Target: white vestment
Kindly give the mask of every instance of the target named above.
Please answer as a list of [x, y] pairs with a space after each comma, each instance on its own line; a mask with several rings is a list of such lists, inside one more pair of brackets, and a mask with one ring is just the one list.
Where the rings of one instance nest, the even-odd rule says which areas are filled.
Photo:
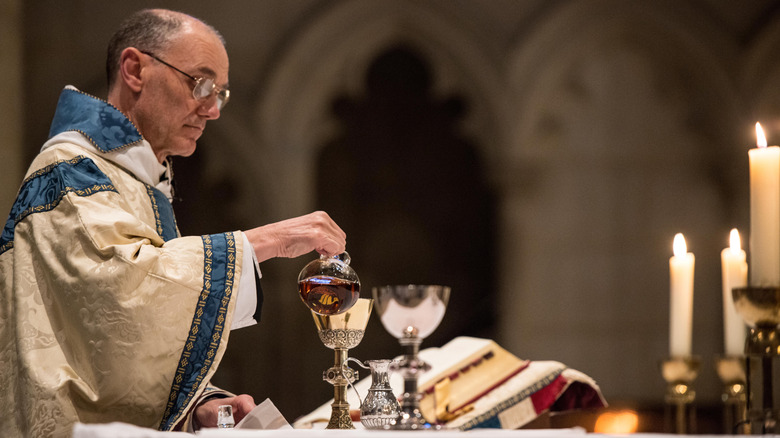
[[[241, 231], [181, 238], [174, 219], [166, 168], [155, 161], [150, 145], [122, 113], [107, 103], [68, 87], [62, 92], [50, 133], [52, 138], [31, 164], [0, 238], [0, 388], [0, 435], [14, 437], [69, 436], [74, 422], [95, 423], [118, 421], [167, 430], [182, 427], [196, 401], [215, 389], [208, 385], [224, 353], [233, 319], [242, 319], [234, 327], [254, 323], [254, 254]], [[250, 305], [237, 310], [236, 295], [245, 290]]]

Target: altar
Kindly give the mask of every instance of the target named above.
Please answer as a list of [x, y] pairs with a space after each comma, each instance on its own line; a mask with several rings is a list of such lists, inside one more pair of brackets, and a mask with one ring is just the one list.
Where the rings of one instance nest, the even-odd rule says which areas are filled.
[[[193, 434], [181, 432], [164, 432], [113, 423], [106, 425], [87, 425], [79, 424], [74, 431], [73, 438], [185, 438], [189, 437], [218, 438], [321, 438], [339, 437], [360, 438], [414, 438], [413, 435], [425, 435], [434, 434], [436, 438], [578, 438], [613, 437], [625, 437], [626, 435], [591, 433], [582, 428], [505, 430], [499, 429], [475, 429], [467, 431], [421, 431], [417, 432], [399, 431], [377, 431], [360, 429], [350, 430], [329, 430], [321, 429], [303, 430], [299, 429], [271, 430], [206, 429]], [[631, 436], [638, 438], [660, 438], [703, 437], [712, 436], [725, 437], [738, 435], [685, 435], [649, 433], [638, 433]]]

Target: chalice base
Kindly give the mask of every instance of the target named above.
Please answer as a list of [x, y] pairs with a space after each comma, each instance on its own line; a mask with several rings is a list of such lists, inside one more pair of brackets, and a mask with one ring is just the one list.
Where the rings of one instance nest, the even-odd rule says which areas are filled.
[[355, 429], [354, 425], [349, 412], [349, 404], [333, 402], [332, 407], [331, 416], [326, 429]]
[[402, 397], [401, 404], [401, 410], [398, 417], [389, 427], [396, 430], [418, 430], [427, 429], [431, 426], [425, 419], [419, 409], [419, 394], [417, 394], [415, 385], [413, 393], [405, 392]]
[[421, 430], [426, 429], [431, 427], [424, 419], [418, 411], [416, 415], [413, 413], [402, 412], [399, 416], [395, 423], [391, 427], [392, 429], [397, 430]]

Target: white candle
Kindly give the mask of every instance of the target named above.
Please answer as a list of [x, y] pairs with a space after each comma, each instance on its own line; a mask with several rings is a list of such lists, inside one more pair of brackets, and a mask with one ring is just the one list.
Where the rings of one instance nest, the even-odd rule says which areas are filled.
[[750, 210], [751, 220], [750, 241], [751, 261], [750, 278], [752, 286], [780, 286], [780, 147], [776, 146], [767, 147], [766, 139], [759, 123], [756, 123], [757, 143], [759, 147], [749, 150], [750, 176]]
[[723, 311], [724, 325], [724, 351], [727, 356], [738, 356], [743, 354], [746, 335], [746, 326], [743, 320], [736, 312], [732, 296], [732, 289], [747, 286], [747, 280], [748, 266], [746, 262], [746, 253], [741, 248], [740, 238], [737, 229], [732, 229], [730, 235], [730, 247], [722, 250], [721, 254], [722, 272]]
[[679, 233], [674, 236], [673, 249], [674, 255], [670, 259], [670, 357], [687, 357], [691, 355], [694, 272], [695, 259], [694, 254], [687, 252], [687, 247], [683, 235]]

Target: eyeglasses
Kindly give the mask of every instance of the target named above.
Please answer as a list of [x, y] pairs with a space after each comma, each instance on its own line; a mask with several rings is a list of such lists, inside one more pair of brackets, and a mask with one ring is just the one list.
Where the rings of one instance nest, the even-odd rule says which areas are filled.
[[195, 77], [166, 62], [149, 52], [145, 51], [140, 51], [143, 53], [151, 57], [157, 61], [189, 78], [196, 83], [191, 93], [196, 100], [203, 100], [215, 94], [219, 111], [226, 105], [230, 97], [230, 90], [226, 88], [221, 88], [217, 86], [212, 78], [204, 77]]

